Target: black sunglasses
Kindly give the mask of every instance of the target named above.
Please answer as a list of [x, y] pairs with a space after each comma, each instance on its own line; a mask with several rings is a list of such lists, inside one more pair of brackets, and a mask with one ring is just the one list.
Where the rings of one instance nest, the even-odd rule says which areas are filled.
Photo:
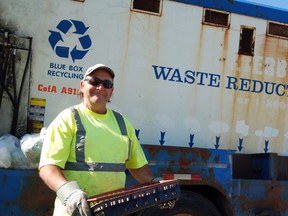
[[103, 84], [103, 87], [107, 89], [109, 89], [113, 87], [113, 82], [109, 80], [102, 80], [98, 78], [94, 77], [89, 77], [91, 78], [85, 78], [85, 82], [86, 80], [90, 85], [97, 86], [101, 84]]

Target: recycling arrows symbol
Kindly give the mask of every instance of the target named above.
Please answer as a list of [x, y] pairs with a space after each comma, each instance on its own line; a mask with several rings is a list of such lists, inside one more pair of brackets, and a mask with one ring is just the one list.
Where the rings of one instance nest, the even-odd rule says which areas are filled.
[[[63, 58], [69, 58], [69, 54], [70, 55], [74, 63], [76, 59], [78, 60], [83, 58], [87, 53], [92, 44], [92, 42], [89, 36], [90, 35], [85, 35], [85, 33], [88, 29], [90, 27], [86, 27], [83, 22], [75, 20], [62, 20], [56, 27], [59, 31], [48, 30], [51, 33], [48, 39], [51, 46], [56, 55]], [[70, 37], [69, 31], [73, 31], [72, 35], [77, 37], [78, 39], [78, 43], [74, 46], [73, 44], [72, 48], [65, 46], [65, 40], [63, 39]]]

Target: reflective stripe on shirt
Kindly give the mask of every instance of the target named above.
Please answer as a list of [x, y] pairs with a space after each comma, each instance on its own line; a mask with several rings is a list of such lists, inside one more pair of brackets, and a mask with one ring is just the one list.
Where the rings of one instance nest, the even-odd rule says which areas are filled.
[[67, 170], [77, 170], [96, 171], [105, 171], [120, 172], [124, 172], [125, 170], [125, 164], [104, 163], [83, 162], [67, 162], [65, 168]]

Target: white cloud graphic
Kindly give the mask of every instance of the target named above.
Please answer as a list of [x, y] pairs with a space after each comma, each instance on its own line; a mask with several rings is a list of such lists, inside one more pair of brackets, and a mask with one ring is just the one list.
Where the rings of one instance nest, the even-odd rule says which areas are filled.
[[183, 122], [187, 129], [189, 129], [189, 131], [194, 132], [192, 133], [199, 132], [201, 127], [200, 124], [200, 123], [196, 118], [192, 117], [188, 117], [184, 119]]
[[210, 131], [216, 134], [221, 134], [229, 131], [229, 127], [227, 123], [222, 122], [218, 121], [213, 121], [215, 122], [211, 122], [209, 125], [209, 127]]
[[246, 123], [245, 125], [245, 120], [239, 120], [241, 121], [237, 121], [236, 124], [236, 131], [237, 133], [242, 135], [243, 136], [247, 136], [249, 132], [249, 127]]
[[262, 137], [270, 138], [278, 136], [279, 132], [279, 129], [270, 127], [265, 127], [264, 130], [256, 130], [255, 132], [255, 136]]

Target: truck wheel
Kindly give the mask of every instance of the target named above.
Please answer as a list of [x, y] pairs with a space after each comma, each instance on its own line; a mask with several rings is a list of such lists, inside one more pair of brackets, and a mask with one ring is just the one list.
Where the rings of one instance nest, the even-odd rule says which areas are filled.
[[181, 192], [181, 196], [172, 209], [166, 209], [162, 210], [157, 207], [155, 207], [145, 210], [142, 214], [142, 216], [152, 216], [150, 215], [157, 216], [210, 216], [221, 216], [221, 214], [215, 205], [206, 198], [203, 196], [197, 193], [193, 192]]

